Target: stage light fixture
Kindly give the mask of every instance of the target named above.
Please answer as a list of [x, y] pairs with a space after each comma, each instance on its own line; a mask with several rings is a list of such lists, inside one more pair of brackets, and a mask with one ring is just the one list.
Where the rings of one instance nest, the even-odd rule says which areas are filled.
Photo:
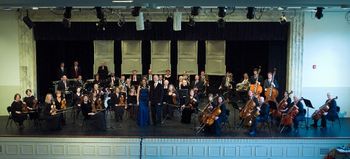
[[23, 21], [29, 29], [33, 29], [31, 28], [35, 27], [35, 25], [30, 18], [28, 12], [28, 10], [26, 10], [26, 16], [24, 16], [22, 20], [23, 20]]
[[144, 23], [144, 26], [145, 30], [151, 30], [152, 28], [152, 24], [150, 20], [148, 19], [146, 19]]
[[316, 10], [315, 16], [317, 19], [321, 19], [323, 16], [323, 9], [325, 8], [321, 7], [317, 7]]
[[132, 8], [131, 14], [133, 14], [131, 15], [135, 17], [139, 16], [141, 8], [140, 6], [134, 6], [136, 7]]
[[218, 16], [222, 18], [226, 16], [227, 8], [228, 7], [218, 7]]
[[192, 7], [191, 8], [191, 15], [194, 16], [198, 16], [199, 14], [200, 7], [196, 6]]
[[247, 16], [246, 14], [247, 19], [251, 19], [250, 20], [254, 18], [255, 16], [255, 8], [253, 7], [247, 7], [248, 12], [247, 10]]
[[65, 8], [64, 17], [62, 21], [64, 27], [66, 28], [70, 28], [71, 26], [71, 20], [70, 22], [71, 17], [71, 13], [72, 7], [67, 7]]
[[188, 24], [190, 27], [194, 27], [195, 26], [195, 22], [194, 17], [191, 17], [190, 15]]
[[287, 21], [287, 17], [286, 19], [285, 13], [282, 13], [282, 16], [280, 18], [280, 24], [282, 24], [282, 25], [286, 23]]
[[221, 19], [218, 19], [217, 24], [218, 24], [218, 28], [222, 29], [225, 28], [225, 20], [223, 18], [219, 18]]

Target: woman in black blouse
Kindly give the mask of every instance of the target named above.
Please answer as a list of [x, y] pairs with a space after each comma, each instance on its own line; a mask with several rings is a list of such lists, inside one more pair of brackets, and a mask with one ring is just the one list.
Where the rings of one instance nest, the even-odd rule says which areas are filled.
[[11, 105], [11, 114], [13, 118], [14, 121], [18, 123], [19, 123], [19, 128], [22, 129], [24, 128], [23, 123], [23, 121], [27, 118], [27, 114], [23, 114], [22, 112], [23, 102], [22, 103], [20, 94], [17, 93], [16, 95], [15, 93], [14, 100]]

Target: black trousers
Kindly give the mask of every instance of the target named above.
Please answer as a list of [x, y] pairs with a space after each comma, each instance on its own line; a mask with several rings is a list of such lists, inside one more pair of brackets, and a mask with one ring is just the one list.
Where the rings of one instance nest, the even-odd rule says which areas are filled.
[[151, 115], [153, 124], [156, 125], [161, 123], [161, 119], [162, 105], [160, 104], [151, 104]]
[[[326, 126], [327, 121], [326, 123], [326, 117], [327, 116], [323, 115], [321, 117], [321, 127], [325, 128]], [[314, 125], [317, 126], [318, 120], [314, 120]]]

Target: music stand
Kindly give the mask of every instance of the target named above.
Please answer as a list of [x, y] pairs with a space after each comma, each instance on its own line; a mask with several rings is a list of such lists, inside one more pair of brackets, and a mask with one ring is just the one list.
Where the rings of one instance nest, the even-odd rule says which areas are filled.
[[307, 106], [307, 110], [306, 114], [307, 112], [306, 121], [306, 129], [310, 128], [309, 127], [309, 108], [315, 109], [314, 108], [310, 100], [306, 99], [303, 98], [303, 100], [305, 104], [306, 108]]

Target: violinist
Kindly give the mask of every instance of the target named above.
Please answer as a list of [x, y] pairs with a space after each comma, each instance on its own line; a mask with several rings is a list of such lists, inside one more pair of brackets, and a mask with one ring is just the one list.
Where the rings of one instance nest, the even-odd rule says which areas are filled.
[[[321, 116], [321, 127], [322, 129], [326, 129], [327, 128], [327, 124], [326, 120], [334, 121], [336, 119], [337, 115], [337, 104], [335, 99], [333, 98], [332, 97], [331, 93], [327, 93], [327, 99], [325, 103], [326, 104], [329, 106], [328, 111], [323, 113]], [[317, 128], [317, 124], [319, 119], [314, 118], [314, 124], [311, 125], [312, 127]]]
[[94, 84], [93, 86], [92, 93], [94, 93], [98, 96], [101, 96], [103, 93], [101, 90], [99, 85], [98, 84]]
[[268, 122], [269, 117], [270, 107], [268, 103], [264, 101], [264, 97], [259, 97], [258, 104], [257, 106], [256, 104], [256, 111], [260, 112], [258, 113], [259, 115], [254, 119], [256, 120], [252, 120], [252, 124], [251, 129], [249, 133], [250, 136], [255, 136], [256, 134], [256, 128], [259, 123]]
[[62, 129], [61, 122], [61, 116], [56, 114], [57, 110], [56, 107], [55, 102], [51, 94], [47, 94], [45, 98], [44, 108], [43, 115], [46, 120], [48, 127], [49, 130], [60, 130]]
[[24, 114], [22, 111], [22, 109], [25, 103], [24, 104], [21, 100], [21, 95], [17, 93], [16, 95], [15, 93], [14, 100], [11, 105], [11, 114], [13, 118], [13, 120], [19, 124], [19, 128], [21, 131], [24, 127], [23, 122], [27, 117], [27, 114]]
[[171, 120], [171, 119], [174, 115], [174, 107], [176, 107], [177, 106], [179, 101], [179, 97], [177, 92], [174, 86], [175, 85], [170, 84], [167, 92], [165, 96], [166, 100], [164, 101], [166, 102], [165, 106], [165, 110], [163, 116], [163, 117], [168, 119]]
[[120, 85], [125, 86], [126, 84], [125, 75], [121, 75], [121, 77], [120, 77], [118, 82], [118, 86], [122, 86]]
[[104, 110], [103, 107], [101, 98], [98, 98], [94, 103], [90, 101], [87, 95], [83, 95], [83, 100], [81, 104], [82, 114], [84, 115], [84, 119], [89, 127], [90, 127], [94, 130], [106, 130], [106, 126], [105, 115], [103, 111]]
[[108, 88], [113, 89], [118, 85], [118, 83], [114, 73], [111, 73], [109, 79], [108, 80], [108, 84], [109, 82]]
[[[59, 90], [56, 91], [56, 96], [54, 100], [55, 104], [57, 110], [65, 109], [66, 107], [66, 99], [62, 96], [62, 92]], [[65, 119], [63, 115], [64, 114], [60, 114], [60, 118], [63, 125], [65, 125]]]
[[116, 121], [121, 121], [123, 117], [125, 106], [125, 96], [121, 93], [120, 89], [122, 88], [120, 87], [116, 87], [114, 92], [111, 96], [111, 103], [113, 107], [114, 105], [115, 117]]
[[88, 114], [91, 113], [92, 113], [92, 102], [90, 101], [88, 96], [86, 95], [83, 96], [83, 101], [81, 103], [81, 107], [82, 113], [83, 115], [85, 120], [91, 119], [90, 118], [92, 114]]
[[184, 103], [181, 107], [182, 111], [181, 122], [183, 123], [190, 124], [191, 122], [191, 118], [192, 114], [198, 107], [198, 95], [195, 95], [194, 90], [195, 89], [191, 89], [189, 93], [189, 97], [186, 99], [186, 103]]
[[32, 110], [34, 111], [35, 109], [35, 112], [29, 114], [30, 119], [33, 120], [37, 120], [39, 116], [38, 111], [38, 105], [37, 100], [32, 94], [32, 90], [30, 89], [28, 89], [24, 92], [26, 93], [26, 97], [23, 98], [23, 102], [26, 103], [27, 107]]
[[220, 136], [221, 134], [221, 127], [222, 123], [226, 121], [227, 119], [227, 111], [226, 107], [224, 103], [224, 98], [221, 96], [218, 97], [216, 102], [213, 101], [213, 97], [211, 96], [210, 97], [209, 101], [212, 101], [213, 104], [212, 104], [207, 108], [212, 111], [213, 110], [218, 107], [220, 107], [221, 113], [217, 116], [214, 119], [214, 124], [210, 125], [206, 125], [204, 129], [204, 130], [207, 135], [211, 135]]

